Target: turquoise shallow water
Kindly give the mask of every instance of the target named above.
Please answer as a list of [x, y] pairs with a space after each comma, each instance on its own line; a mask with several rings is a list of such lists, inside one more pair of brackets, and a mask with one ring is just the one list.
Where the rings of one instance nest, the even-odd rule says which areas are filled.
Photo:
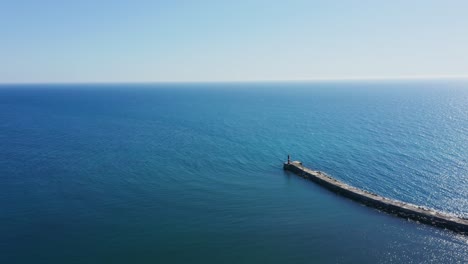
[[394, 81], [389, 82], [246, 83], [230, 84], [62, 85], [0, 85], [0, 263], [278, 263], [416, 263], [425, 262], [468, 263], [468, 239], [460, 235], [397, 218], [360, 205], [329, 192], [281, 169], [287, 154], [354, 186], [396, 199], [437, 209], [468, 218], [468, 81]]

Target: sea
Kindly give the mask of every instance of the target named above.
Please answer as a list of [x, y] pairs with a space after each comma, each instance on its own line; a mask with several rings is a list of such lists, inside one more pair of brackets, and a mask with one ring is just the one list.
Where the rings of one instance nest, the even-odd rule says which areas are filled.
[[442, 211], [460, 217], [468, 217], [468, 80], [370, 80], [356, 81], [198, 83], [88, 84], [4, 84], [0, 86], [0, 263], [343, 263], [468, 263], [468, 237], [381, 212], [337, 195], [282, 169], [288, 155], [310, 168], [322, 171], [350, 185], [387, 197]]

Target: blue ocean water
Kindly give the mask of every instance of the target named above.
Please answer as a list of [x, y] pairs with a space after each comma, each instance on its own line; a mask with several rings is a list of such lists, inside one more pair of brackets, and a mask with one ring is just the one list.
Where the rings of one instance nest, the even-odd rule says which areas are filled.
[[427, 81], [320, 82], [169, 84], [0, 85], [0, 263], [422, 263], [468, 263], [468, 238], [451, 232], [404, 220], [363, 206], [334, 194], [281, 169], [287, 153], [312, 168], [321, 170], [351, 185], [399, 200], [433, 208], [468, 218], [468, 81]]

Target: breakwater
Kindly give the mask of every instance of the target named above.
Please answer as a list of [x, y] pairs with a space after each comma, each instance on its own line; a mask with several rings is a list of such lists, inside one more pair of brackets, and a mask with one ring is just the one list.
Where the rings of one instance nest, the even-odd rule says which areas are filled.
[[303, 166], [301, 162], [288, 160], [283, 166], [284, 170], [290, 171], [302, 177], [312, 181], [338, 194], [356, 201], [368, 206], [403, 218], [410, 219], [426, 224], [451, 230], [463, 234], [468, 235], [468, 219], [461, 218], [443, 213], [438, 211], [407, 203], [383, 197], [351, 186], [339, 181], [320, 171], [315, 171]]

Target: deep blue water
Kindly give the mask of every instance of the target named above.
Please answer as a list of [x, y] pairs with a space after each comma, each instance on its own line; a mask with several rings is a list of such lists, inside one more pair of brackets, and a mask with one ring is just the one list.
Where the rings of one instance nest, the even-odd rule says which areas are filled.
[[349, 184], [389, 197], [468, 217], [468, 81], [383, 81], [376, 82], [258, 83], [218, 84], [70, 85], [0, 85], [0, 263], [418, 263], [423, 262], [446, 263], [468, 263], [468, 238], [443, 230], [404, 220], [357, 204], [282, 170], [282, 163], [288, 154], [310, 167], [324, 171]]

